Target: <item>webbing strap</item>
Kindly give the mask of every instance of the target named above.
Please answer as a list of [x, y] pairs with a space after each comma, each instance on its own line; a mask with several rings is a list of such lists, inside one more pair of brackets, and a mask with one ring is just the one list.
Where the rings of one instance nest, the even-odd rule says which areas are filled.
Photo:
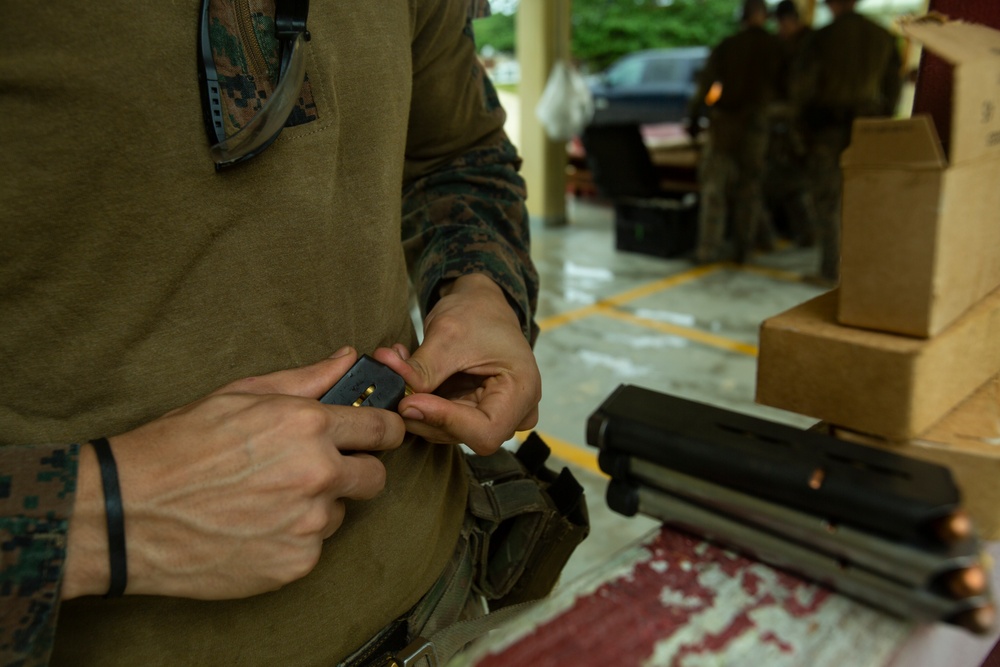
[[[552, 511], [553, 507], [546, 499], [536, 483], [529, 479], [520, 479], [507, 482], [499, 486], [481, 487], [484, 492], [483, 497], [477, 498], [479, 507], [471, 507], [475, 516], [497, 523], [530, 512], [539, 512]], [[484, 496], [486, 503], [481, 503]]]
[[463, 538], [464, 544], [458, 557], [458, 564], [455, 570], [447, 580], [438, 600], [431, 606], [416, 609], [409, 621], [411, 637], [415, 631], [433, 633], [438, 630], [438, 625], [451, 623], [459, 617], [472, 589], [477, 547], [473, 538], [469, 536]]
[[451, 625], [434, 634], [427, 639], [419, 637], [395, 656], [396, 662], [401, 667], [443, 667], [461, 650], [472, 641], [482, 636], [531, 608], [538, 601], [532, 601], [509, 606], [477, 618], [459, 622]]
[[523, 477], [524, 471], [514, 454], [505, 449], [501, 449], [489, 456], [467, 456], [466, 461], [476, 479], [483, 483], [501, 480], [501, 479]]

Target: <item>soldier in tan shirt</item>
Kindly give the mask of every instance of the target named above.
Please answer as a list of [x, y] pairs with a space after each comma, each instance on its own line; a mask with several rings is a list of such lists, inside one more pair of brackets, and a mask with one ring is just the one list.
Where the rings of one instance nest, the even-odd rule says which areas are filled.
[[[464, 516], [466, 483], [455, 442], [486, 453], [535, 420], [541, 383], [531, 350], [537, 278], [528, 253], [528, 230], [518, 158], [502, 131], [504, 116], [475, 56], [468, 0], [312, 3], [303, 50], [305, 83], [294, 94], [295, 109], [273, 143], [244, 163], [216, 172], [204, 128], [199, 56], [204, 35], [217, 70], [226, 137], [253, 120], [281, 85], [276, 5], [266, 0], [210, 0], [202, 33], [198, 0], [147, 4], [113, 2], [87, 7], [60, 1], [12, 6], [0, 28], [0, 365], [0, 533], [4, 541], [0, 662], [86, 665], [333, 665], [421, 598], [448, 563]], [[402, 374], [416, 392], [401, 403], [399, 412], [320, 405], [316, 400], [349, 367], [359, 352], [371, 352]], [[118, 465], [129, 571], [124, 597], [104, 599], [110, 576], [105, 506], [91, 438], [107, 437]], [[411, 281], [425, 315], [420, 346], [408, 313]]]

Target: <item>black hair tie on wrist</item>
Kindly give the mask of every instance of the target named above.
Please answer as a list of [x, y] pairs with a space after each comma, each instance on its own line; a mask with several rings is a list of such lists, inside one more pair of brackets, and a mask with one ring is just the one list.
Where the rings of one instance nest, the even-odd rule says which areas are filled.
[[127, 585], [127, 565], [124, 520], [124, 512], [116, 463], [107, 438], [99, 438], [91, 441], [98, 459], [104, 495], [108, 538], [110, 573], [110, 586], [105, 598], [119, 597], [123, 595]]

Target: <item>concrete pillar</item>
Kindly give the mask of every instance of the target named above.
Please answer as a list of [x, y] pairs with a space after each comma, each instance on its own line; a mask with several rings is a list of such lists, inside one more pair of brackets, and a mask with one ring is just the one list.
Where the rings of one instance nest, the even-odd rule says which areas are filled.
[[520, 106], [520, 135], [518, 146], [523, 159], [522, 176], [526, 179], [528, 195], [527, 205], [531, 218], [549, 226], [565, 225], [567, 221], [565, 200], [567, 155], [564, 142], [549, 140], [535, 114], [535, 109], [540, 99], [553, 65], [559, 55], [570, 53], [570, 0], [520, 0], [516, 16], [516, 31], [517, 57], [520, 65], [521, 77], [519, 88]]
[[797, 0], [797, 4], [802, 22], [806, 25], [812, 25], [815, 17], [816, 0]]

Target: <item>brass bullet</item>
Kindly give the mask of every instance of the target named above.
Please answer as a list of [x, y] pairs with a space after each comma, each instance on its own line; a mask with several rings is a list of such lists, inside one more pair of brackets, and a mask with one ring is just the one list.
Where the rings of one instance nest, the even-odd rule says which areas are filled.
[[963, 612], [952, 619], [953, 624], [979, 634], [985, 634], [991, 631], [996, 621], [996, 610], [994, 606], [988, 605]]
[[940, 539], [947, 543], [953, 543], [966, 539], [972, 535], [972, 524], [971, 520], [966, 512], [962, 510], [958, 510], [953, 514], [938, 521], [935, 525], [935, 532]]
[[957, 571], [950, 574], [947, 579], [947, 587], [950, 593], [956, 598], [962, 598], [969, 597], [981, 594], [986, 590], [987, 584], [986, 574], [981, 566], [975, 565], [966, 569]]
[[809, 487], [814, 490], [820, 489], [825, 478], [825, 470], [821, 468], [818, 468], [813, 471], [808, 483]]
[[360, 407], [364, 402], [375, 390], [375, 385], [370, 385], [352, 404], [353, 407]]

